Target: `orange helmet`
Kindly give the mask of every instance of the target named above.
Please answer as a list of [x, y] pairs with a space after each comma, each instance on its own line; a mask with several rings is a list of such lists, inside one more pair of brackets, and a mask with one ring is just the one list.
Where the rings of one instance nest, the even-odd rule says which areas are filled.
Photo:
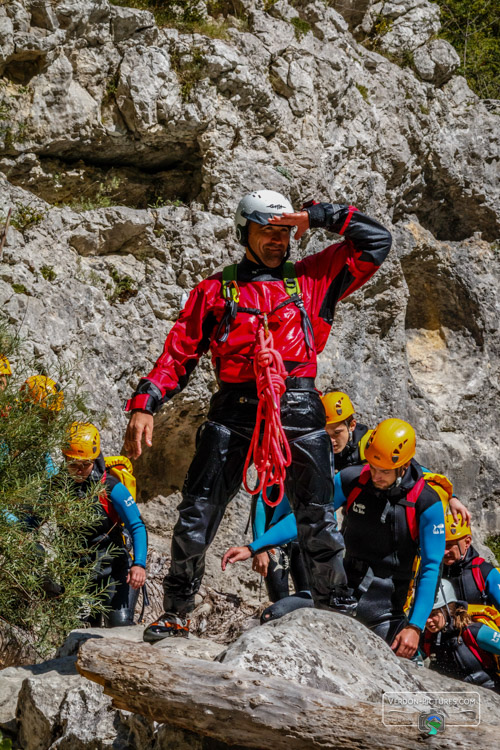
[[321, 400], [325, 409], [326, 415], [326, 424], [331, 424], [344, 421], [352, 417], [355, 411], [354, 407], [348, 395], [342, 392], [331, 392], [322, 396]]
[[5, 355], [0, 355], [0, 375], [12, 375], [12, 372], [9, 360], [8, 359]]
[[64, 401], [64, 395], [59, 385], [52, 379], [48, 377], [40, 375], [36, 375], [28, 378], [22, 386], [20, 390], [26, 395], [28, 400], [45, 408], [51, 411], [58, 412], [62, 410]]
[[451, 513], [447, 513], [445, 516], [445, 536], [446, 542], [457, 541], [467, 536], [472, 534], [470, 526], [464, 522], [461, 526], [463, 519], [461, 513], [458, 512], [459, 521], [455, 522]]
[[365, 457], [369, 464], [381, 469], [396, 469], [408, 463], [415, 453], [416, 443], [415, 431], [409, 423], [399, 419], [391, 418], [380, 422], [370, 435], [365, 450]]
[[90, 423], [74, 422], [70, 426], [68, 432], [67, 441], [62, 451], [64, 456], [71, 459], [80, 460], [94, 460], [100, 455], [100, 437], [99, 432], [95, 426]]

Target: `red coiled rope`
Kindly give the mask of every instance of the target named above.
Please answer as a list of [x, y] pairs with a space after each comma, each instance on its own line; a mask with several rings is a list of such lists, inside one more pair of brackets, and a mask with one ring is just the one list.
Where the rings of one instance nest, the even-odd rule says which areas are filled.
[[[280, 353], [273, 348], [274, 343], [272, 334], [265, 325], [258, 333], [260, 346], [254, 359], [254, 369], [259, 399], [256, 422], [243, 473], [243, 483], [246, 490], [253, 495], [262, 491], [264, 501], [273, 508], [280, 503], [283, 497], [286, 468], [291, 462], [291, 454], [289, 444], [283, 429], [280, 412], [280, 400], [286, 389], [285, 380], [288, 374], [285, 368]], [[252, 461], [256, 469], [259, 480], [257, 487], [250, 489], [247, 482], [247, 472]], [[274, 503], [267, 498], [267, 488], [275, 484], [279, 485], [279, 497]]]

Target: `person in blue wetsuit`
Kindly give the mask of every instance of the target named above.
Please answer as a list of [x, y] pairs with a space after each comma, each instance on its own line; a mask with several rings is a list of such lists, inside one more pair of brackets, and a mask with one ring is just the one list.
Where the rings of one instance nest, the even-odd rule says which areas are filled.
[[[500, 612], [500, 570], [481, 557], [477, 551], [472, 545], [472, 532], [468, 521], [464, 523], [457, 523], [453, 518], [446, 516], [446, 546], [444, 558], [443, 577], [451, 581], [458, 598], [472, 605], [486, 604], [494, 607]], [[460, 522], [463, 517], [460, 513]]]
[[[263, 576], [270, 602], [278, 602], [289, 597], [289, 578], [291, 577], [296, 592], [302, 599], [312, 601], [305, 567], [302, 560], [298, 542], [295, 538], [287, 543], [256, 554], [253, 558], [252, 569]], [[258, 539], [269, 529], [289, 515], [293, 515], [288, 499], [285, 495], [281, 502], [275, 507], [270, 506], [265, 503], [261, 492], [257, 497], [252, 512], [252, 527], [254, 540]], [[278, 486], [273, 486], [266, 491], [269, 498], [273, 502], [273, 494]]]
[[[307, 606], [307, 600], [312, 603], [306, 571], [302, 561], [298, 540], [295, 539], [285, 544], [257, 553], [253, 556], [252, 569], [263, 575], [270, 602], [283, 602], [279, 606], [266, 609], [261, 618], [263, 622], [279, 617], [298, 607]], [[358, 425], [355, 418], [355, 409], [348, 395], [340, 391], [334, 391], [321, 396], [326, 418], [325, 429], [331, 439], [335, 472], [350, 465], [356, 465], [364, 462], [362, 439], [364, 444], [368, 436], [368, 428], [364, 425]], [[293, 513], [286, 495], [278, 506], [272, 507], [266, 504], [261, 491], [254, 502], [252, 510], [252, 521], [253, 539], [257, 540], [273, 526], [286, 516]], [[290, 598], [289, 581], [291, 576], [296, 594]], [[267, 490], [268, 499], [273, 500], [273, 492], [278, 488], [272, 487]]]
[[[346, 551], [344, 562], [349, 587], [353, 589], [358, 600], [357, 618], [388, 642], [399, 656], [410, 658], [415, 654], [420, 636], [433, 603], [445, 546], [444, 512], [440, 497], [423, 478], [421, 467], [414, 459], [416, 441], [414, 429], [403, 420], [389, 419], [379, 424], [371, 434], [365, 450], [367, 465], [348, 467], [335, 476], [334, 509], [345, 506], [345, 517], [343, 529]], [[222, 566], [250, 557], [253, 552], [286, 543], [297, 536], [292, 516], [287, 516], [257, 541], [246, 547], [230, 548], [223, 557]], [[414, 559], [420, 548], [421, 562], [412, 609], [407, 618], [403, 610], [412, 574]]]
[[[63, 450], [69, 473], [73, 480], [75, 493], [80, 496], [86, 495], [98, 481], [104, 485], [96, 500], [99, 519], [87, 536], [88, 559], [95, 561], [94, 580], [97, 586], [108, 585], [106, 606], [110, 609], [106, 616], [108, 626], [112, 627], [133, 624], [133, 610], [139, 589], [144, 585], [146, 579], [147, 533], [137, 505], [127, 488], [114, 476], [107, 472], [104, 459], [100, 450], [100, 435], [93, 424], [76, 422], [71, 425], [67, 443]], [[133, 564], [127, 551], [122, 532], [122, 522], [132, 538], [133, 552]], [[110, 545], [116, 548], [112, 556], [108, 552]], [[99, 621], [89, 620], [90, 624], [98, 624]]]
[[500, 676], [499, 671], [500, 659], [500, 632], [487, 624], [473, 620], [467, 610], [467, 602], [458, 601], [452, 582], [443, 578], [431, 612], [427, 620], [426, 627], [421, 644], [421, 649], [430, 660], [430, 668], [454, 678], [500, 692]]

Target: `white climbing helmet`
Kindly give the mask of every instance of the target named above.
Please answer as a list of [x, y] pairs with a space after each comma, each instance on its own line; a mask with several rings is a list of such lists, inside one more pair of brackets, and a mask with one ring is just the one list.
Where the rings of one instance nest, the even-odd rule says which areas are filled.
[[252, 221], [261, 225], [266, 225], [272, 216], [277, 216], [287, 213], [294, 213], [293, 207], [289, 200], [279, 193], [269, 190], [257, 190], [244, 196], [239, 202], [235, 217], [235, 225], [237, 238], [240, 243], [246, 247], [248, 238], [248, 222]]
[[457, 599], [453, 585], [451, 581], [447, 579], [442, 579], [440, 582], [438, 592], [433, 606], [433, 610], [439, 609], [453, 602], [457, 602]]

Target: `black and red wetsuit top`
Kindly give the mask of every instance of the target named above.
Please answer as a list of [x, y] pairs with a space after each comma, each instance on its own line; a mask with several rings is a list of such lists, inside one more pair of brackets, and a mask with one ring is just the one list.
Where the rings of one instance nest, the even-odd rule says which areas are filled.
[[149, 374], [140, 383], [129, 404], [129, 409], [142, 409], [153, 413], [176, 393], [184, 388], [201, 355], [210, 350], [219, 383], [249, 383], [255, 380], [253, 364], [258, 332], [266, 312], [275, 347], [280, 352], [289, 376], [315, 378], [317, 369], [317, 356], [325, 347], [332, 324], [336, 304], [361, 287], [373, 275], [387, 255], [391, 245], [391, 235], [381, 224], [349, 206], [316, 204], [309, 211], [311, 227], [320, 226], [345, 235], [345, 239], [294, 264], [304, 307], [312, 327], [313, 335], [312, 346], [307, 346], [301, 312], [297, 304], [291, 304], [283, 283], [283, 265], [273, 269], [252, 262], [245, 258], [238, 264], [237, 279], [240, 295], [237, 315], [230, 323], [229, 334], [225, 340], [219, 335], [226, 308], [222, 293], [222, 272], [217, 273], [199, 283], [193, 290], [166, 340], [162, 354]]

